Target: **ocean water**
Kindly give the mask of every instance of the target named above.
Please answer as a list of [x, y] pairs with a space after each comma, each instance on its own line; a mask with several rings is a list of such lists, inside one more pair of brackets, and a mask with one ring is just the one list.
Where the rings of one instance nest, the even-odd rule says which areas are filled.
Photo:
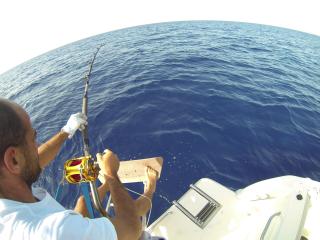
[[[71, 114], [81, 110], [82, 98], [84, 86], [83, 79], [95, 49], [102, 43], [106, 44], [100, 51], [94, 64], [89, 87], [89, 133], [91, 150], [93, 154], [107, 147], [113, 149], [121, 159], [134, 159], [161, 156], [165, 159], [162, 174], [153, 203], [152, 221], [170, 206], [168, 201], [178, 199], [187, 189], [190, 184], [204, 177], [212, 178], [232, 189], [239, 189], [259, 180], [289, 174], [320, 180], [320, 37], [291, 30], [260, 25], [226, 22], [177, 22], [147, 25], [110, 32], [82, 40], [51, 51], [22, 64], [0, 76], [0, 96], [8, 98], [22, 105], [30, 115], [34, 126], [38, 131], [40, 144], [61, 129]], [[67, 141], [57, 158], [44, 172], [36, 184], [46, 188], [54, 194], [61, 179], [64, 160], [83, 154], [80, 133], [71, 140]], [[62, 203], [65, 207], [72, 208], [79, 193], [79, 187], [65, 184]], [[141, 191], [143, 186], [131, 186]]]

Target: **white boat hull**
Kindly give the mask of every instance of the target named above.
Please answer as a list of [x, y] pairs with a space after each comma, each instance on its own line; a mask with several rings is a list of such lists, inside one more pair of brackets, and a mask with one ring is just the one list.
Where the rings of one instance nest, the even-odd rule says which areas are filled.
[[192, 187], [146, 230], [153, 236], [157, 236], [162, 237], [168, 240], [192, 239], [237, 240], [256, 240], [260, 239], [271, 240], [302, 240], [320, 239], [320, 183], [307, 178], [303, 178], [292, 176], [283, 176], [258, 182], [243, 189], [235, 192], [212, 180], [204, 178], [195, 183]]

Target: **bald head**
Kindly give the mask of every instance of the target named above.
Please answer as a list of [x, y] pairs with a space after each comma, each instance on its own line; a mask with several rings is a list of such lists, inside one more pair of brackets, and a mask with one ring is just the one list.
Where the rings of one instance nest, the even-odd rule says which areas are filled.
[[10, 146], [18, 146], [25, 142], [26, 128], [23, 119], [27, 115], [23, 108], [17, 104], [13, 102], [6, 99], [0, 98], [0, 164], [2, 164], [5, 151]]

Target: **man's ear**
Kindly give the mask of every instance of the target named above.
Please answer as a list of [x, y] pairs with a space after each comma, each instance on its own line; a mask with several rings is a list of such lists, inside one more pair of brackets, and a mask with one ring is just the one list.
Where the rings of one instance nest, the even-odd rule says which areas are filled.
[[18, 154], [18, 149], [15, 147], [8, 147], [4, 154], [4, 165], [5, 167], [10, 173], [15, 174], [20, 174], [21, 170], [21, 166], [20, 165], [18, 160], [17, 162]]

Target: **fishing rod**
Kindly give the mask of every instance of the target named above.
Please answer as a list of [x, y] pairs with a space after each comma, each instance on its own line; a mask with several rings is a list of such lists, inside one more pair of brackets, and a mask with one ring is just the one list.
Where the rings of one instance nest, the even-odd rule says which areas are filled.
[[[86, 125], [81, 129], [83, 145], [83, 150], [84, 156], [67, 160], [64, 165], [64, 175], [67, 181], [74, 184], [80, 183], [81, 188], [84, 196], [89, 215], [93, 218], [93, 213], [91, 205], [90, 194], [87, 189], [85, 183], [89, 183], [90, 187], [93, 204], [95, 208], [99, 211], [102, 216], [106, 216], [106, 213], [102, 206], [98, 193], [97, 188], [95, 182], [99, 174], [99, 168], [97, 160], [92, 157], [90, 153], [88, 131], [88, 125]], [[89, 69], [87, 73], [84, 78], [85, 85], [84, 90], [82, 101], [82, 113], [87, 117], [88, 109], [88, 94], [89, 82], [94, 62], [99, 51], [104, 45], [104, 43], [97, 48], [89, 65]]]
[[[86, 116], [87, 116], [88, 108], [88, 92], [90, 76], [91, 74], [94, 62], [99, 51], [104, 45], [105, 44], [103, 44], [99, 46], [94, 54], [94, 55], [89, 66], [89, 70], [87, 74], [85, 75], [84, 79], [85, 83], [85, 87], [84, 92], [82, 104], [82, 113]], [[88, 130], [88, 126], [86, 125], [84, 129], [82, 131], [82, 136], [84, 147], [84, 154], [85, 156], [89, 156], [90, 155], [89, 150], [89, 145]]]
[[[101, 44], [97, 49], [95, 53], [89, 66], [89, 70], [85, 77], [85, 87], [82, 105], [82, 113], [86, 116], [87, 116], [88, 108], [88, 95], [89, 81], [93, 66], [94, 63], [97, 55], [99, 51], [104, 45], [105, 44]], [[96, 181], [89, 181], [93, 202], [96, 209], [104, 216], [105, 212], [103, 208], [98, 194], [97, 189], [95, 182]], [[82, 136], [84, 148], [84, 156], [88, 157], [90, 156], [89, 145], [88, 129], [88, 125], [86, 125], [82, 131]], [[97, 161], [93, 158], [91, 158], [91, 161], [93, 161], [93, 169], [99, 169]]]

